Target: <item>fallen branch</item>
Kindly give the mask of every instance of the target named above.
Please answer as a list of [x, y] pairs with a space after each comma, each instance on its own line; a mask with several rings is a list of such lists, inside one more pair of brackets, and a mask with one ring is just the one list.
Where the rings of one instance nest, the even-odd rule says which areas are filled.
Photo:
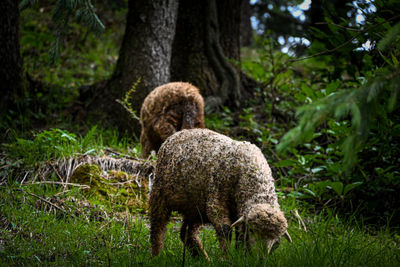
[[22, 189], [15, 189], [17, 190], [30, 195], [33, 196], [46, 203], [61, 211], [65, 213], [67, 213], [67, 211], [62, 208], [61, 208], [47, 200], [41, 197], [30, 192], [28, 192]]
[[73, 183], [58, 182], [54, 181], [42, 181], [42, 182], [26, 183], [21, 185], [41, 184], [53, 184], [68, 185], [80, 187], [85, 188], [90, 188], [90, 186], [86, 185], [79, 184]]

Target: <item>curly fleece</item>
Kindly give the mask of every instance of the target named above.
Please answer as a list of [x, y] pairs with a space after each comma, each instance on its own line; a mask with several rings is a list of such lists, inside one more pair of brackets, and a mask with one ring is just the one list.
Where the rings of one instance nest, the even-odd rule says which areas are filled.
[[150, 199], [150, 211], [152, 252], [153, 256], [158, 255], [162, 248], [167, 224], [172, 211], [177, 211], [183, 215], [183, 224], [181, 230], [181, 238], [195, 256], [202, 253], [207, 257], [198, 235], [204, 223], [211, 223], [215, 229], [220, 243], [221, 249], [225, 251], [225, 242], [230, 239], [230, 229], [233, 222], [243, 216], [251, 230], [264, 240], [278, 240], [287, 230], [287, 221], [278, 203], [273, 179], [269, 165], [259, 148], [248, 142], [240, 142], [207, 129], [192, 129], [178, 132], [171, 136], [164, 142], [159, 151], [155, 172], [155, 177]]
[[173, 82], [155, 88], [145, 99], [141, 108], [140, 116], [142, 128], [141, 132], [140, 141], [142, 145], [142, 156], [147, 157], [153, 149], [157, 152], [162, 143], [171, 135], [177, 131], [184, 129], [199, 128], [204, 128], [204, 101], [197, 88], [189, 83], [181, 82]]

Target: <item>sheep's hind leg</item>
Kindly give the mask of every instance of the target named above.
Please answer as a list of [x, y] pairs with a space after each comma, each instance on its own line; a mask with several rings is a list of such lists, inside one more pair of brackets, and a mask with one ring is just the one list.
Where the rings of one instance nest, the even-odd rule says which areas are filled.
[[180, 237], [183, 243], [184, 243], [191, 253], [193, 257], [197, 257], [201, 253], [204, 255], [207, 260], [209, 260], [209, 258], [205, 250], [199, 237], [199, 233], [200, 233], [202, 227], [201, 223], [196, 224], [192, 224], [188, 223], [184, 220], [181, 228]]
[[150, 239], [152, 248], [152, 256], [154, 257], [158, 255], [162, 249], [163, 248], [166, 230], [166, 227], [169, 221], [170, 213], [171, 215], [170, 211], [162, 205], [161, 205], [155, 209], [151, 209], [150, 216], [151, 229], [150, 230]]

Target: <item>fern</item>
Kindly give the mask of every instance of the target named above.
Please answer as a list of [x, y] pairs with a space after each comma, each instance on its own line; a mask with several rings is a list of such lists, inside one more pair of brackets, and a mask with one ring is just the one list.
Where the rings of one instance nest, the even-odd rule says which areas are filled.
[[383, 39], [381, 39], [378, 44], [378, 49], [382, 51], [386, 51], [391, 45], [396, 43], [396, 40], [399, 40], [400, 32], [400, 22], [398, 23], [392, 27], [390, 29]]
[[[388, 113], [393, 111], [397, 101], [400, 82], [400, 67], [397, 58], [399, 54], [399, 48], [395, 46], [398, 43], [400, 30], [400, 22], [390, 28], [383, 37], [378, 43], [377, 47], [380, 51], [381, 56], [387, 65], [377, 69], [357, 88], [338, 91], [311, 104], [298, 108], [296, 115], [299, 119], [298, 125], [283, 136], [280, 143], [277, 147], [278, 152], [283, 152], [290, 148], [306, 142], [313, 138], [315, 129], [330, 118], [338, 120], [351, 120], [351, 132], [347, 137], [343, 139], [341, 147], [344, 155], [343, 161], [347, 170], [351, 169], [357, 161], [357, 154], [360, 150], [363, 143], [369, 138], [369, 130], [379, 118], [387, 116]], [[386, 51], [386, 56], [381, 53]]]
[[[342, 141], [342, 150], [344, 154], [344, 161], [346, 169], [353, 167], [357, 160], [357, 154], [363, 143], [368, 137], [368, 131], [370, 127], [379, 117], [379, 111], [380, 103], [386, 103], [386, 107], [388, 112], [392, 111], [397, 99], [397, 95], [400, 78], [400, 71], [396, 70], [392, 72], [387, 72], [381, 71], [374, 76], [370, 78], [368, 82], [358, 88], [339, 91], [308, 105], [300, 107], [297, 111], [297, 115], [299, 119], [298, 125], [284, 136], [276, 149], [280, 152], [286, 151], [288, 148], [296, 146], [310, 140], [316, 128], [328, 119], [332, 117], [339, 120], [351, 118], [351, 134]], [[389, 89], [391, 97], [388, 99], [386, 93]]]
[[[49, 55], [50, 57], [50, 65], [56, 62], [60, 55], [62, 39], [68, 32], [68, 27], [71, 17], [74, 17], [76, 22], [80, 23], [85, 24], [88, 29], [97, 35], [100, 35], [106, 28], [97, 15], [94, 7], [90, 0], [56, 0], [54, 8], [52, 12], [52, 20], [56, 25], [55, 35], [55, 39], [52, 43]], [[23, 0], [18, 7], [22, 10], [30, 6], [34, 6], [38, 4], [39, 0]]]
[[38, 4], [38, 0], [22, 0], [19, 5], [19, 9], [22, 10], [23, 10], [29, 7], [30, 6], [34, 6]]
[[124, 107], [126, 111], [130, 114], [133, 119], [140, 120], [140, 119], [136, 114], [136, 110], [133, 110], [131, 103], [132, 95], [136, 90], [137, 87], [141, 81], [141, 77], [140, 76], [127, 92], [125, 95], [123, 100], [117, 99], [115, 100]]

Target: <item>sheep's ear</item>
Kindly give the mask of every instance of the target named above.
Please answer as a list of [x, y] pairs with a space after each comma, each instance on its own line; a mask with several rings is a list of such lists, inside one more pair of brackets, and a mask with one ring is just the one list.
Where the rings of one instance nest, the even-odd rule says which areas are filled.
[[292, 243], [292, 240], [288, 232], [289, 231], [286, 231], [283, 236], [291, 243]]
[[238, 220], [231, 225], [231, 228], [239, 224], [245, 220], [244, 216], [241, 216]]

